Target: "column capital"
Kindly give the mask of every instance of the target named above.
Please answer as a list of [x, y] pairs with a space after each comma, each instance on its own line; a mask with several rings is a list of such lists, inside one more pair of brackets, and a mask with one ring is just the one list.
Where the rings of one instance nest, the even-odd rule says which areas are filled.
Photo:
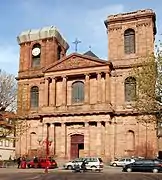
[[52, 82], [56, 82], [56, 77], [52, 77], [51, 80], [52, 78]]
[[67, 124], [65, 122], [61, 122], [61, 126], [65, 126]]
[[50, 127], [51, 124], [49, 123], [43, 123], [48, 127]]
[[101, 77], [102, 73], [103, 72], [97, 72], [97, 77]]
[[90, 74], [83, 74], [85, 75], [85, 79], [88, 80], [90, 79]]
[[49, 124], [53, 127], [55, 127], [55, 123], [53, 123]]
[[65, 77], [67, 79], [68, 78], [67, 75], [63, 75], [61, 76], [64, 80]]
[[89, 122], [84, 122], [86, 128], [87, 127], [89, 126]]
[[98, 128], [99, 127], [101, 126], [101, 122], [98, 121], [97, 124]]
[[52, 76], [51, 79], [55, 79], [56, 81], [56, 76]]
[[45, 82], [46, 81], [48, 81], [52, 78], [48, 77], [44, 77]]

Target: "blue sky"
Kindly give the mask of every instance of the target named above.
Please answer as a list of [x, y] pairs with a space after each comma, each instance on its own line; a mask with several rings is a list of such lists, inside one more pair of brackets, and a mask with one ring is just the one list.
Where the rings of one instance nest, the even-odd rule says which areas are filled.
[[78, 52], [81, 53], [88, 51], [91, 45], [91, 50], [98, 56], [103, 59], [107, 59], [107, 38], [106, 29], [104, 25], [104, 21], [108, 15], [113, 14], [141, 9], [151, 8], [156, 12], [157, 16], [157, 27], [158, 31], [156, 39], [160, 39], [162, 32], [162, 12], [161, 14], [162, 0], [138, 0], [134, 1], [130, 0], [102, 0], [98, 1], [92, 0], [6, 0], [0, 2], [0, 14], [1, 12], [0, 21], [0, 68], [8, 72], [16, 75], [18, 70], [19, 56], [19, 46], [16, 39], [20, 32], [30, 29], [36, 29], [41, 28], [45, 26], [49, 26], [53, 25], [57, 27], [63, 35], [68, 42], [70, 46], [68, 53], [74, 52], [74, 44], [72, 43], [76, 37], [82, 42], [78, 47]]

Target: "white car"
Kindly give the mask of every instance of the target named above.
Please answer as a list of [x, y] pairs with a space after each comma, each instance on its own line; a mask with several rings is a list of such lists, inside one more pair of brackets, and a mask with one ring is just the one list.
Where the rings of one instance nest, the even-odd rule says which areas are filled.
[[76, 159], [72, 160], [74, 161], [70, 161], [66, 163], [63, 165], [64, 169], [68, 169], [69, 170], [73, 169], [75, 164], [79, 164], [81, 167], [82, 161], [83, 163], [84, 158], [78, 158]]
[[115, 167], [116, 166], [124, 166], [131, 163], [135, 162], [135, 160], [131, 158], [122, 158], [124, 159], [115, 160], [110, 162], [110, 165]]
[[85, 159], [86, 163], [86, 169], [89, 170], [99, 171], [103, 170], [103, 162], [101, 158], [95, 157], [85, 157], [83, 158], [78, 158], [72, 161], [70, 161], [64, 164], [64, 169], [69, 169], [69, 170], [74, 169], [74, 167], [77, 163], [80, 167], [82, 163]]

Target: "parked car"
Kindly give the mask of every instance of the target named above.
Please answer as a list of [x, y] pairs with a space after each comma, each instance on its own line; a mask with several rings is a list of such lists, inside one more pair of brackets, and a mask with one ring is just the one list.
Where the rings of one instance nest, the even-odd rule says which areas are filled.
[[157, 159], [142, 159], [140, 160], [136, 160], [135, 162], [124, 166], [123, 169], [124, 172], [133, 172], [131, 171], [138, 172], [151, 172], [155, 173], [160, 172], [162, 171], [162, 161]]
[[[58, 167], [56, 161], [54, 159], [48, 158], [49, 159], [44, 158], [40, 158], [38, 159], [38, 163], [37, 167], [40, 168], [45, 168], [46, 166], [50, 169], [53, 169]], [[27, 167], [30, 168], [34, 168], [35, 167], [34, 164], [34, 160], [30, 160], [32, 161], [27, 162]]]
[[79, 158], [75, 159], [72, 161], [70, 161], [64, 164], [64, 169], [69, 169], [69, 170], [74, 169], [74, 167], [77, 163], [77, 165], [81, 166], [82, 163], [85, 159], [86, 163], [86, 169], [88, 170], [99, 171], [103, 170], [103, 162], [101, 158], [97, 157], [86, 157], [82, 158]]
[[115, 159], [115, 160], [110, 162], [110, 165], [115, 167], [118, 166], [123, 166], [134, 162], [136, 161], [132, 158], [123, 158], [121, 159]]

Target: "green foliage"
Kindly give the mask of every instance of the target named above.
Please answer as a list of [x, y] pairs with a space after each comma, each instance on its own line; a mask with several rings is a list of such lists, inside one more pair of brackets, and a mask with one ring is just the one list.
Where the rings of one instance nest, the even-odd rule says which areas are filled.
[[[139, 63], [139, 60], [133, 68], [133, 70], [131, 73], [136, 77], [137, 85], [137, 96], [136, 101], [134, 105], [134, 108], [138, 113], [143, 114], [156, 114], [160, 112], [161, 112], [162, 90], [162, 68], [161, 70], [162, 64], [162, 58], [160, 54], [158, 53], [159, 54], [155, 56], [153, 55], [149, 55], [149, 56], [145, 58], [141, 58]], [[154, 118], [151, 117], [153, 116], [150, 116], [152, 120], [157, 120]]]

